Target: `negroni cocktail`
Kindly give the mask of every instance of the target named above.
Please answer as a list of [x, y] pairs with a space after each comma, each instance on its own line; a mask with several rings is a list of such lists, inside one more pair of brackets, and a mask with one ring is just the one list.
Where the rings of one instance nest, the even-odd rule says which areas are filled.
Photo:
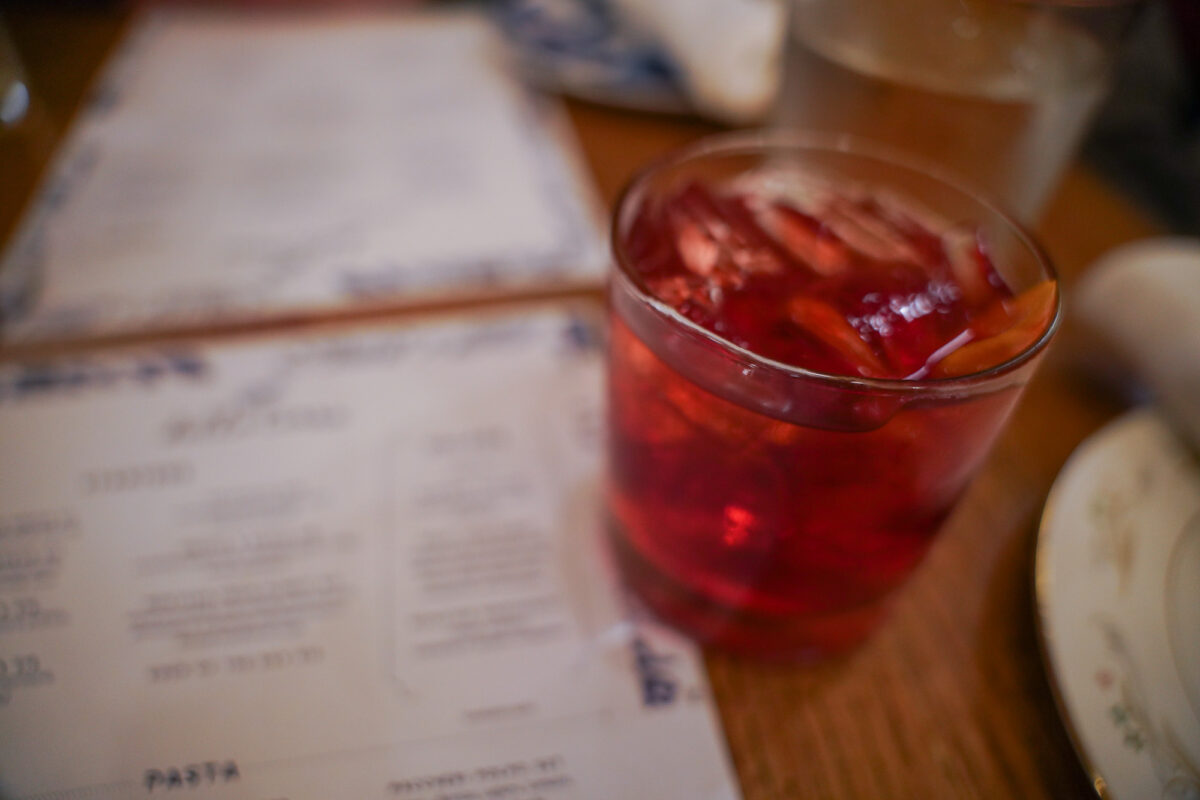
[[1000, 430], [1054, 328], [1059, 305], [1053, 274], [1037, 246], [1005, 215], [951, 182], [884, 156], [803, 140], [765, 140], [741, 135], [701, 145], [646, 172], [625, 192], [613, 228], [616, 268], [611, 287], [608, 511], [617, 552], [626, 580], [655, 611], [702, 641], [749, 653], [802, 658], [838, 652], [858, 642], [876, 624], [888, 594], [911, 573]]

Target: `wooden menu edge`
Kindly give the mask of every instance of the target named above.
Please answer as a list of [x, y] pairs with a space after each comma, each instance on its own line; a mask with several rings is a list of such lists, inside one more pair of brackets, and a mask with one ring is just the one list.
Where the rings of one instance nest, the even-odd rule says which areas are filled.
[[94, 354], [103, 351], [148, 348], [181, 344], [204, 345], [251, 339], [257, 340], [362, 327], [376, 327], [391, 324], [413, 324], [432, 317], [447, 316], [475, 311], [486, 312], [510, 310], [525, 306], [560, 305], [591, 305], [598, 309], [604, 304], [604, 289], [595, 284], [533, 287], [498, 291], [415, 297], [408, 300], [388, 300], [341, 307], [337, 309], [311, 307], [283, 312], [230, 317], [224, 320], [143, 330], [23, 341], [0, 341], [0, 364], [47, 360], [65, 357]]

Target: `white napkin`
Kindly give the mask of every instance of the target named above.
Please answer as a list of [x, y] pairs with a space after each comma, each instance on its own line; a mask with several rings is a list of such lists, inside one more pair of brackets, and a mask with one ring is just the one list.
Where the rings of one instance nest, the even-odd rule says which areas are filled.
[[1074, 292], [1074, 309], [1083, 323], [1113, 349], [1116, 359], [1132, 367], [1179, 429], [1200, 449], [1200, 239], [1168, 237], [1135, 242], [1109, 251], [1094, 264]]
[[783, 0], [614, 0], [614, 5], [623, 19], [659, 43], [680, 70], [687, 94], [700, 112], [730, 122], [752, 122], [762, 117], [770, 110], [779, 88], [786, 13]]

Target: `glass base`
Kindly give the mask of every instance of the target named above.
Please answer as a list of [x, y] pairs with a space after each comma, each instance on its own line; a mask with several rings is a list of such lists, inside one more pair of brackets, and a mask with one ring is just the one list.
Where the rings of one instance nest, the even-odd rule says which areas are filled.
[[846, 654], [865, 641], [886, 615], [887, 603], [883, 600], [839, 612], [768, 617], [747, 612], [696, 593], [660, 570], [632, 548], [620, 533], [611, 528], [609, 537], [623, 583], [658, 618], [707, 648], [760, 660], [793, 663], [815, 663]]

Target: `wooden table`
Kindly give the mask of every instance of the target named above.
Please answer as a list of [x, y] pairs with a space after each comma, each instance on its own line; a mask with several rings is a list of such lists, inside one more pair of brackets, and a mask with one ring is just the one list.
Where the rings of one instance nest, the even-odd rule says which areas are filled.
[[[891, 620], [862, 648], [844, 661], [812, 668], [760, 665], [710, 653], [706, 663], [745, 800], [785, 798], [1086, 798], [1094, 795], [1057, 714], [1039, 647], [1031, 574], [1038, 519], [1048, 490], [1061, 466], [1079, 442], [1121, 410], [1121, 403], [1089, 381], [1076, 365], [1080, 347], [1066, 327], [988, 462], [925, 563], [903, 592]], [[29, 9], [6, 14], [39, 101], [28, 124], [18, 133], [0, 134], [0, 236], [8, 231], [100, 61], [122, 31], [122, 13], [75, 10], [51, 13]], [[1154, 234], [1159, 230], [1087, 171], [1076, 166], [1066, 177], [1038, 229], [1062, 276], [1069, 310], [1071, 285], [1098, 255], [1122, 242]], [[632, 172], [655, 156], [716, 129], [699, 121], [632, 114], [571, 102], [569, 109], [601, 196], [609, 205]]]

